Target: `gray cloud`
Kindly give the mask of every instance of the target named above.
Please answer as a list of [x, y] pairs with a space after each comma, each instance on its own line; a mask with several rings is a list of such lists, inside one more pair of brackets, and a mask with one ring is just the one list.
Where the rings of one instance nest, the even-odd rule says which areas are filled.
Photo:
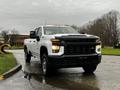
[[10, 29], [15, 28], [20, 31], [19, 32], [23, 33], [27, 33], [28, 31], [33, 29], [33, 28], [37, 27], [41, 24], [46, 24], [44, 23], [51, 24], [75, 24], [80, 26], [81, 25], [100, 16], [105, 13], [106, 13], [111, 10], [114, 9], [119, 11], [120, 6], [119, 5], [120, 1], [118, 0], [83, 0], [85, 1], [77, 0], [0, 0], [0, 27], [4, 27], [4, 29]]

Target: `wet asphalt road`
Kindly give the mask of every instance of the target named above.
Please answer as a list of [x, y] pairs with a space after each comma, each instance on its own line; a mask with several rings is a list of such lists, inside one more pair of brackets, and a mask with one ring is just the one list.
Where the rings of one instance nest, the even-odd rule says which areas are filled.
[[[40, 64], [39, 66], [39, 61], [34, 58], [32, 58], [32, 63], [30, 64], [26, 64], [24, 63], [24, 59], [23, 50], [15, 50], [11, 51], [13, 52], [15, 56], [19, 63], [21, 63], [23, 67], [22, 70], [17, 73], [9, 78], [3, 81], [0, 81], [0, 90], [120, 90], [120, 56], [103, 56], [102, 61], [102, 62], [98, 67], [94, 74], [88, 75], [84, 74], [82, 68], [73, 68], [61, 69], [57, 71], [52, 75], [48, 77], [44, 77], [41, 75]], [[29, 76], [26, 76], [27, 75]]]

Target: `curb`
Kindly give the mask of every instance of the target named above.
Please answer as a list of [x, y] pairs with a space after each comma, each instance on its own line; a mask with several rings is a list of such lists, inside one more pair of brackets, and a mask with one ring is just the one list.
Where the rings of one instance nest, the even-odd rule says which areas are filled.
[[23, 65], [17, 64], [16, 66], [11, 69], [7, 72], [6, 72], [2, 75], [3, 77], [3, 79], [5, 79], [11, 76], [20, 70], [21, 70], [22, 66]]
[[104, 55], [115, 56], [120, 56], [120, 55], [110, 54], [101, 54]]
[[2, 74], [3, 80], [9, 77], [18, 72], [18, 71], [22, 69], [22, 66], [15, 57], [13, 53], [12, 53], [15, 59], [16, 59], [16, 63], [17, 65], [8, 71]]
[[1, 75], [0, 76], [0, 80], [3, 80], [11, 76], [16, 73], [20, 70], [21, 70], [22, 66], [17, 60], [14, 55], [13, 53], [14, 58], [16, 59], [16, 63], [17, 65], [13, 67], [13, 68], [6, 72]]

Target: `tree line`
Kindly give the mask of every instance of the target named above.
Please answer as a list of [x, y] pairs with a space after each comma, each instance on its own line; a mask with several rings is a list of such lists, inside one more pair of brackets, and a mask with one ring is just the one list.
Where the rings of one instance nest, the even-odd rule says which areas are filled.
[[120, 30], [119, 26], [120, 26], [119, 24], [120, 16], [118, 11], [115, 11], [113, 10], [105, 14], [99, 18], [96, 19], [92, 21], [90, 21], [86, 24], [81, 27], [78, 28], [77, 26], [73, 25], [73, 29], [74, 28], [78, 29], [80, 33], [86, 33], [96, 35], [100, 37], [102, 42], [102, 45], [105, 46], [113, 46], [117, 44], [119, 42], [120, 38]]
[[4, 39], [4, 43], [8, 43], [12, 46], [15, 44], [16, 40], [16, 36], [20, 34], [19, 33], [17, 30], [13, 29], [14, 30], [3, 30], [1, 31], [1, 35], [2, 35]]
[[[86, 24], [80, 27], [76, 26], [77, 25], [72, 25], [73, 28], [77, 30], [81, 33], [84, 33], [96, 35], [100, 37], [102, 42], [102, 45], [105, 46], [115, 46], [120, 40], [120, 24], [119, 26], [120, 22], [120, 15], [118, 11], [113, 10], [92, 21], [90, 21]], [[5, 42], [6, 44], [9, 40], [9, 43], [14, 44], [16, 36], [17, 35], [19, 34], [17, 30], [13, 29], [12, 31], [11, 29], [11, 35], [12, 33], [11, 37], [8, 36], [8, 32], [9, 34], [8, 30], [4, 30], [1, 32], [3, 37], [4, 37]]]

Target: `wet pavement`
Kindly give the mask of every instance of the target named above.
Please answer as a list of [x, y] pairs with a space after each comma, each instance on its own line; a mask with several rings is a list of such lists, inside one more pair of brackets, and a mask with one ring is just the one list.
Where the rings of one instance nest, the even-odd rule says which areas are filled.
[[32, 58], [32, 63], [30, 64], [25, 64], [23, 50], [14, 50], [11, 52], [13, 52], [15, 56], [19, 63], [21, 63], [23, 67], [22, 70], [17, 73], [9, 78], [3, 81], [0, 81], [0, 90], [120, 90], [120, 56], [103, 56], [102, 61], [102, 63], [98, 65], [98, 67], [94, 74], [88, 74], [90, 75], [84, 74], [83, 68], [72, 68], [60, 69], [55, 72], [51, 72], [54, 74], [52, 74], [48, 77], [45, 77], [41, 75], [41, 73], [39, 61], [34, 58]]

